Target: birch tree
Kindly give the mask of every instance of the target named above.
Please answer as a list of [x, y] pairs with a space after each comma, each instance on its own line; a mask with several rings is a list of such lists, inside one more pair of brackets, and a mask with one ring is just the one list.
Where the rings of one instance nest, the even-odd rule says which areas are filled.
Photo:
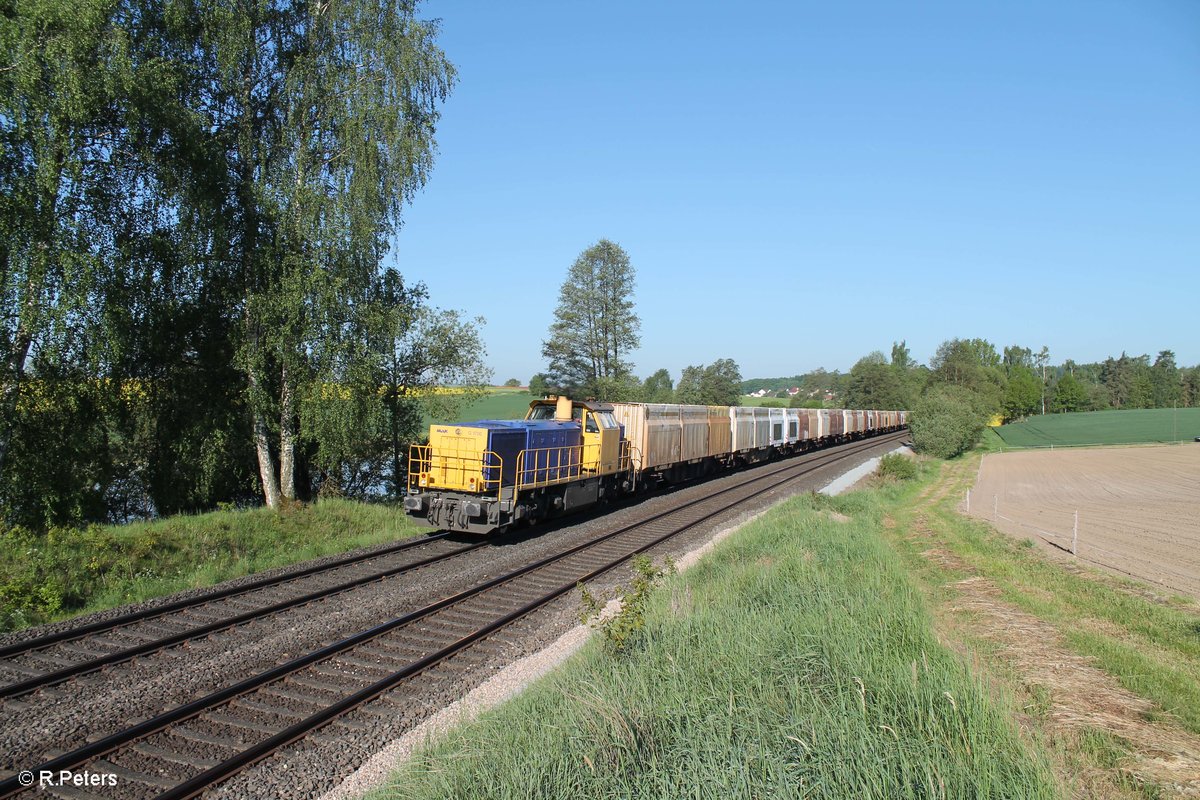
[[236, 0], [209, 7], [205, 25], [220, 65], [219, 108], [228, 109], [231, 172], [237, 176], [233, 202], [239, 222], [237, 248], [244, 288], [242, 316], [244, 331], [239, 359], [246, 378], [253, 441], [264, 499], [270, 507], [296, 495], [296, 460], [299, 430], [298, 399], [305, 385], [320, 378], [311, 357], [312, 345], [345, 323], [353, 302], [372, 283], [405, 204], [424, 183], [432, 165], [438, 108], [454, 82], [454, 69], [436, 44], [437, 25], [415, 18], [416, 1], [324, 0], [286, 4]]

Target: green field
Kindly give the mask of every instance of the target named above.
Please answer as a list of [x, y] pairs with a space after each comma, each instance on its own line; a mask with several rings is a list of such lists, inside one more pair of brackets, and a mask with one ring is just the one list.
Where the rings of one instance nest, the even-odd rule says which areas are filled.
[[456, 422], [467, 422], [485, 419], [523, 419], [528, 409], [529, 403], [534, 399], [528, 391], [496, 390], [462, 410]]
[[1030, 417], [1023, 421], [1000, 426], [994, 430], [1006, 447], [1035, 447], [1157, 443], [1192, 440], [1200, 434], [1200, 408], [1095, 411]]

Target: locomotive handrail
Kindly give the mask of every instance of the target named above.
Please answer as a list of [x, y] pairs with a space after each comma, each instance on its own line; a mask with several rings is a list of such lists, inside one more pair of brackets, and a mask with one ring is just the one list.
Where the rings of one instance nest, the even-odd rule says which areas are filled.
[[[482, 495], [494, 494], [499, 499], [503, 489], [503, 457], [491, 450], [461, 452], [447, 451], [441, 447], [435, 454], [431, 445], [414, 444], [410, 446], [408, 484], [410, 490], [417, 490], [437, 488], [447, 488], [450, 482], [444, 478], [451, 473], [457, 473], [460, 477], [459, 483]], [[438, 471], [442, 472], [440, 484], [435, 478]], [[495, 478], [487, 477], [489, 471], [494, 471]]]

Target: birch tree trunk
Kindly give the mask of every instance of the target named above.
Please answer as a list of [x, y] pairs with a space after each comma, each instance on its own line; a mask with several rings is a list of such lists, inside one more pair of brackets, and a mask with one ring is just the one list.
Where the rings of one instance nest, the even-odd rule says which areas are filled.
[[285, 364], [282, 371], [280, 402], [281, 409], [280, 420], [280, 445], [279, 454], [280, 468], [279, 489], [283, 497], [289, 500], [294, 500], [296, 496], [294, 475], [295, 471], [295, 443], [296, 439], [295, 420], [294, 395], [290, 382], [289, 372]]
[[[268, 430], [265, 416], [260, 409], [255, 408], [252, 412], [253, 437], [261, 484], [267, 506], [271, 508], [278, 508], [280, 504], [280, 489], [269, 447]], [[252, 366], [247, 371], [247, 378], [252, 394], [257, 392], [259, 384], [255, 370]]]

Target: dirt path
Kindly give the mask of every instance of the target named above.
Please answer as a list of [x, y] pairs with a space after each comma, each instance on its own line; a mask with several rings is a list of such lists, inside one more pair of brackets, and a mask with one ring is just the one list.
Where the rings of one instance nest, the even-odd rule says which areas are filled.
[[1076, 511], [1078, 515], [1078, 557], [1085, 561], [1156, 584], [1162, 589], [1200, 599], [1200, 445], [1163, 446], [1016, 452], [986, 455], [971, 493], [970, 513], [1013, 535], [1032, 538], [1063, 551], [1072, 550]]

